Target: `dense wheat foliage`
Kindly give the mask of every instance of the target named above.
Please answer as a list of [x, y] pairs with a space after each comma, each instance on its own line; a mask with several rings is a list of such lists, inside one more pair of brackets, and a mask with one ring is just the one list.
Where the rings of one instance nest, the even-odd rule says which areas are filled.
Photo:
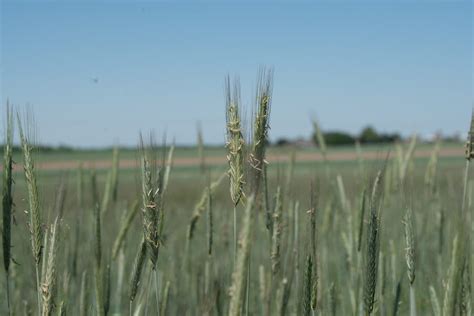
[[[233, 89], [227, 80], [223, 112], [227, 112], [227, 121], [222, 121], [222, 130], [227, 132], [227, 146], [220, 153], [227, 156], [227, 166], [211, 164], [200, 128], [194, 166], [173, 166], [174, 147], [139, 141], [136, 156], [137, 168], [120, 168], [120, 149], [110, 152], [110, 170], [81, 165], [76, 172], [41, 171], [34, 168], [37, 155], [30, 137], [24, 132], [28, 126], [20, 118], [15, 130], [10, 107], [7, 113], [3, 194], [3, 274], [0, 290], [0, 315], [357, 315], [472, 315], [472, 213], [474, 186], [469, 170], [474, 146], [474, 130], [471, 126], [465, 157], [460, 144], [458, 158], [443, 158], [438, 156], [443, 144], [437, 141], [430, 159], [417, 158], [417, 138], [378, 150], [377, 159], [365, 160], [361, 152], [367, 149], [360, 145], [344, 150], [353, 153], [357, 160], [342, 162], [331, 161], [331, 147], [323, 145], [321, 161], [301, 162], [298, 156], [301, 151], [288, 150], [286, 161], [267, 163], [266, 139], [269, 132], [272, 73], [263, 71], [260, 76], [254, 115], [247, 122], [240, 109], [240, 90], [237, 81]], [[24, 163], [11, 172], [13, 135], [19, 135]], [[325, 145], [322, 133], [315, 122], [318, 141]], [[247, 131], [243, 130], [247, 123], [254, 126]], [[247, 142], [243, 136], [247, 134], [253, 137]]]

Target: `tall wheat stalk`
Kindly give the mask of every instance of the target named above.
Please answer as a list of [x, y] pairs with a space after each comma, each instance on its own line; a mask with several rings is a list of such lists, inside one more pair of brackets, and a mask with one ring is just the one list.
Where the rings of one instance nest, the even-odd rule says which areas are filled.
[[141, 276], [145, 261], [146, 257], [147, 248], [147, 244], [145, 240], [142, 240], [134, 262], [130, 284], [129, 303], [130, 301], [130, 315], [132, 315], [133, 307], [133, 303], [135, 299], [138, 292], [139, 285], [141, 282]]
[[209, 205], [209, 199], [215, 192], [226, 175], [224, 172], [219, 178], [212, 182], [208, 188], [204, 189], [202, 193], [200, 198], [194, 207], [193, 213], [188, 227], [187, 235], [187, 239], [190, 240], [193, 238], [195, 229], [198, 222], [203, 213]]
[[115, 260], [120, 250], [126, 235], [130, 228], [135, 217], [138, 212], [140, 207], [137, 199], [135, 201], [128, 212], [122, 224], [119, 232], [114, 243], [112, 250], [112, 259]]
[[456, 234], [453, 240], [451, 259], [451, 263], [448, 272], [447, 282], [446, 282], [444, 299], [443, 306], [443, 316], [452, 316], [456, 315], [456, 309], [457, 302], [459, 298], [459, 290], [461, 285], [464, 254], [462, 235]]
[[365, 278], [364, 283], [364, 307], [366, 315], [371, 315], [373, 311], [374, 307], [377, 279], [379, 256], [380, 234], [381, 198], [383, 190], [382, 186], [383, 182], [383, 177], [385, 166], [384, 168], [378, 172], [373, 184], [370, 205], [369, 221], [367, 231], [367, 243], [366, 248], [365, 269], [364, 274]]
[[400, 305], [401, 291], [401, 279], [396, 285], [394, 298], [393, 303], [393, 310], [392, 315], [396, 316], [398, 313]]
[[142, 137], [140, 141], [141, 155], [142, 198], [142, 208], [144, 236], [148, 248], [147, 252], [151, 262], [153, 273], [154, 271], [156, 306], [158, 315], [160, 311], [158, 284], [158, 273], [157, 264], [159, 251], [161, 243], [161, 236], [163, 228], [164, 219], [163, 206], [163, 199], [166, 189], [172, 164], [174, 146], [172, 146], [168, 157], [168, 161], [166, 161], [166, 145], [164, 140], [163, 145], [163, 155], [161, 163], [161, 167], [157, 172], [153, 155], [153, 141], [151, 138], [149, 148], [145, 148]]
[[213, 219], [213, 202], [211, 184], [209, 184], [208, 186], [207, 211], [207, 215], [208, 213], [207, 220], [207, 252], [210, 257], [212, 255], [213, 243], [213, 232], [214, 228]]
[[362, 272], [362, 248], [364, 229], [365, 218], [366, 206], [366, 192], [367, 190], [365, 186], [362, 191], [360, 197], [359, 214], [359, 222], [357, 242], [357, 251], [356, 255], [357, 261], [357, 269], [360, 271], [357, 275], [357, 279], [356, 298], [357, 300], [356, 305], [356, 309], [357, 307], [361, 316], [363, 308], [362, 299], [362, 293], [360, 284], [362, 280], [363, 273]]
[[118, 195], [119, 173], [119, 166], [120, 162], [119, 159], [119, 149], [116, 145], [113, 150], [112, 166], [111, 175], [111, 185], [112, 201], [115, 203], [117, 201]]
[[280, 255], [281, 249], [282, 225], [282, 211], [283, 211], [281, 191], [280, 187], [278, 187], [275, 197], [275, 206], [273, 214], [272, 242], [271, 251], [272, 272], [273, 276], [274, 276], [280, 272], [281, 260]]
[[57, 282], [57, 262], [59, 235], [59, 225], [58, 223], [59, 219], [57, 216], [51, 228], [51, 232], [47, 263], [44, 280], [44, 282], [41, 287], [42, 289], [43, 304], [42, 305], [42, 316], [48, 316], [52, 315], [55, 305], [55, 301]]
[[366, 210], [366, 189], [365, 186], [361, 194], [359, 213], [359, 226], [357, 244], [357, 251], [359, 252], [361, 251], [363, 234], [364, 230], [365, 208]]
[[160, 314], [163, 315], [167, 315], [167, 310], [169, 298], [170, 288], [171, 284], [168, 280], [165, 284], [164, 291], [163, 291], [161, 303], [160, 308]]
[[[470, 161], [474, 156], [474, 110], [471, 115], [471, 119], [467, 142], [466, 143], [466, 161], [464, 173], [464, 183], [461, 211], [461, 227], [460, 248], [459, 252], [464, 253], [457, 263], [462, 267], [461, 269], [460, 276], [455, 276], [455, 281], [461, 281], [461, 292], [462, 292], [460, 306], [461, 304], [461, 312], [466, 312], [471, 309], [471, 289], [470, 278], [471, 270], [470, 272], [471, 265], [470, 263], [471, 259], [469, 255], [471, 248], [471, 238], [472, 222], [471, 213], [468, 209], [467, 197], [469, 172], [470, 166]], [[451, 271], [451, 273], [456, 274], [456, 271]]]
[[[29, 137], [32, 135], [25, 135], [19, 113], [17, 117], [23, 154], [24, 173], [26, 179], [28, 195], [28, 201], [29, 225], [31, 236], [31, 245], [35, 264], [36, 276], [37, 296], [38, 314], [41, 314], [41, 294], [40, 283], [41, 275], [40, 267], [42, 256], [43, 244], [42, 246], [43, 234], [41, 225], [41, 214], [34, 162], [32, 155], [33, 149]], [[27, 124], [32, 124], [27, 116]], [[32, 128], [32, 126], [27, 126], [27, 128]]]
[[469, 251], [465, 251], [469, 254], [465, 255], [464, 264], [462, 272], [462, 277], [460, 291], [460, 301], [459, 303], [460, 307], [460, 314], [464, 316], [472, 315], [472, 298], [471, 277], [470, 264]]
[[241, 124], [241, 119], [239, 110], [240, 106], [240, 85], [237, 79], [234, 83], [233, 91], [231, 89], [230, 78], [227, 76], [225, 84], [226, 106], [227, 136], [226, 145], [228, 153], [227, 154], [227, 158], [229, 166], [230, 190], [231, 199], [233, 203], [233, 229], [234, 261], [237, 253], [237, 206], [244, 195], [243, 187], [244, 185], [244, 150], [245, 142], [243, 136]]
[[83, 163], [79, 163], [79, 166], [78, 166], [76, 179], [77, 183], [76, 182], [77, 188], [77, 202], [80, 210], [83, 210], [84, 208], [84, 168]]
[[13, 133], [14, 125], [13, 115], [8, 102], [7, 101], [6, 116], [6, 128], [4, 148], [3, 175], [2, 200], [3, 213], [2, 232], [3, 259], [5, 271], [6, 283], [6, 297], [8, 312], [9, 316], [11, 314], [10, 305], [10, 276], [11, 250], [11, 230], [13, 207], [13, 193], [12, 189], [13, 185], [13, 174], [12, 176], [13, 162], [12, 154], [13, 148]]
[[[162, 184], [160, 188], [161, 192], [160, 196], [162, 201], [167, 190], [169, 183], [170, 176], [174, 161], [175, 142], [173, 140], [173, 143], [169, 149], [167, 155], [166, 160], [163, 160], [163, 164], [166, 164], [162, 170], [163, 171], [161, 176], [162, 178], [163, 179], [158, 182]], [[166, 148], [164, 148], [164, 157], [166, 153]], [[161, 212], [161, 216], [165, 213]], [[163, 222], [160, 223], [163, 224]]]
[[250, 254], [252, 223], [252, 210], [254, 201], [254, 197], [252, 195], [247, 201], [242, 223], [239, 240], [239, 247], [232, 277], [232, 285], [230, 291], [231, 298], [230, 299], [228, 316], [239, 316], [241, 311], [243, 298], [245, 289], [245, 282], [248, 266], [247, 262]]
[[[65, 203], [67, 196], [67, 192], [66, 179], [63, 177], [61, 177], [60, 181], [56, 190], [56, 197], [54, 207], [54, 212], [55, 216], [59, 216], [60, 220], [63, 219], [64, 213]], [[48, 222], [49, 220], [49, 212], [48, 214]]]
[[321, 296], [319, 277], [319, 259], [317, 239], [317, 212], [318, 194], [314, 182], [311, 182], [310, 193], [310, 208], [308, 212], [309, 216], [309, 236], [311, 248], [312, 268], [313, 270], [311, 274], [312, 283], [311, 302], [311, 311], [314, 315], [319, 309], [321, 299], [320, 294]]
[[109, 314], [111, 299], [111, 271], [110, 264], [106, 264], [108, 265], [105, 265], [105, 271], [104, 275], [102, 279], [103, 286], [104, 314], [104, 315], [108, 315]]
[[206, 168], [205, 158], [204, 153], [204, 144], [202, 128], [202, 127], [199, 121], [197, 125], [197, 147], [198, 151], [199, 165], [201, 173], [204, 173]]
[[437, 138], [435, 145], [433, 149], [428, 163], [426, 168], [424, 180], [429, 189], [432, 194], [435, 193], [436, 187], [436, 183], [437, 169], [439, 153], [441, 145], [441, 141], [440, 138]]
[[434, 316], [441, 316], [441, 310], [439, 301], [435, 288], [432, 286], [429, 287], [430, 295], [430, 299]]
[[411, 208], [407, 208], [404, 220], [405, 231], [406, 247], [406, 256], [407, 271], [410, 287], [410, 316], [416, 316], [416, 310], [415, 291], [414, 287], [415, 275], [415, 264], [416, 252], [415, 241], [414, 220]]
[[[293, 232], [294, 230], [293, 244], [294, 264], [295, 286], [295, 292], [299, 291], [300, 287], [300, 266], [299, 257], [300, 259], [299, 244], [300, 237], [299, 228], [299, 202], [297, 201], [294, 206], [294, 227]], [[295, 312], [297, 313], [299, 309], [300, 304], [297, 304], [295, 308]]]
[[157, 202], [159, 192], [158, 181], [154, 176], [156, 172], [152, 166], [152, 160], [150, 160], [148, 150], [144, 146], [142, 141], [141, 173], [142, 175], [142, 205], [143, 223], [145, 240], [147, 244], [149, 257], [152, 263], [153, 269], [155, 268], [158, 260], [159, 242], [159, 220], [160, 216], [159, 211], [158, 200]]
[[97, 188], [96, 174], [94, 170], [91, 176], [91, 180], [92, 198], [94, 238], [93, 237], [94, 259], [94, 274], [95, 288], [96, 310], [96, 315], [101, 316], [105, 315], [103, 295], [102, 264], [102, 256], [101, 233], [101, 213]]
[[313, 130], [315, 135], [313, 137], [313, 141], [318, 144], [318, 148], [321, 153], [325, 170], [326, 181], [327, 179], [329, 182], [330, 176], [330, 165], [328, 159], [328, 148], [326, 142], [325, 137], [320, 124], [316, 118], [312, 119]]
[[249, 158], [250, 168], [250, 191], [257, 199], [259, 191], [259, 188], [262, 176], [263, 165], [266, 163], [265, 158], [266, 147], [268, 139], [269, 119], [272, 99], [273, 77], [273, 70], [263, 68], [259, 70], [257, 82], [256, 107], [256, 111], [253, 126], [253, 132], [252, 147]]
[[306, 316], [310, 316], [312, 312], [311, 306], [312, 296], [312, 292], [313, 276], [312, 274], [314, 270], [313, 266], [313, 262], [312, 255], [308, 254], [306, 258], [306, 262], [304, 278], [303, 299], [302, 303], [303, 305], [303, 315]]
[[401, 163], [399, 171], [399, 175], [400, 185], [403, 185], [407, 174], [410, 163], [412, 160], [416, 148], [417, 140], [417, 135], [415, 134], [411, 136], [410, 142], [408, 148], [404, 156], [401, 157]]
[[88, 307], [88, 302], [87, 281], [87, 271], [82, 272], [81, 281], [80, 293], [79, 302], [79, 316], [85, 316], [87, 315]]
[[315, 118], [313, 118], [312, 123], [316, 138], [319, 149], [323, 158], [323, 160], [327, 165], [327, 148], [324, 136], [319, 123]]

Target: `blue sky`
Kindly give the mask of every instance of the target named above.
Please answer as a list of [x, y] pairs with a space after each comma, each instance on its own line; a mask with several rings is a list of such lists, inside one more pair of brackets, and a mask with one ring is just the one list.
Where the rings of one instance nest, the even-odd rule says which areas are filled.
[[158, 134], [165, 132], [179, 143], [187, 144], [195, 142], [196, 121], [201, 121], [206, 142], [222, 143], [225, 135], [224, 78], [227, 74], [240, 76], [244, 106], [250, 114], [255, 87], [257, 70], [260, 65], [273, 66], [275, 73], [270, 138], [308, 136], [311, 131], [310, 116], [317, 115], [324, 129], [337, 129], [357, 132], [368, 123], [381, 130], [429, 135], [441, 129], [444, 133], [465, 132], [473, 103], [473, 42], [472, 5], [471, 1], [384, 1], [377, 3], [357, 1], [297, 2], [209, 2], [65, 1], [0, 1], [1, 67], [0, 98], [4, 105], [7, 98], [17, 106], [31, 104], [35, 112], [39, 142], [80, 146], [127, 145], [136, 145], [139, 131], [153, 130]]

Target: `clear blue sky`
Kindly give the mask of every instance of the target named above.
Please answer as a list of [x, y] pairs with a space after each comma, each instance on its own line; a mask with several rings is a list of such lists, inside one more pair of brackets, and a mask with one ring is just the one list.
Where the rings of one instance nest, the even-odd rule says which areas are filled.
[[182, 144], [195, 142], [196, 121], [201, 121], [206, 142], [223, 143], [225, 133], [224, 94], [223, 86], [225, 74], [239, 74], [242, 85], [243, 102], [249, 114], [259, 65], [274, 66], [274, 99], [271, 117], [271, 138], [305, 136], [311, 132], [310, 115], [317, 115], [324, 129], [337, 129], [357, 132], [368, 123], [381, 130], [428, 135], [438, 130], [448, 133], [465, 132], [473, 103], [473, 30], [471, 1], [394, 1], [364, 2], [355, 0], [315, 3], [293, 1], [252, 3], [248, 2], [184, 2], [90, 1], [0, 1], [1, 19], [1, 101], [4, 105], [7, 98], [16, 105], [32, 104], [35, 113], [40, 143], [98, 146], [115, 144], [135, 145], [139, 131], [155, 130], [158, 135], [165, 131]]

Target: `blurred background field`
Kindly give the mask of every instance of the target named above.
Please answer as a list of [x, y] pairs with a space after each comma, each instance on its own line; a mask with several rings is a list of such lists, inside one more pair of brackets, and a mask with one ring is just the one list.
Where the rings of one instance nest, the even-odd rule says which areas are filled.
[[[273, 198], [278, 186], [285, 192], [283, 206], [284, 221], [283, 266], [286, 274], [298, 264], [299, 281], [292, 280], [292, 294], [286, 308], [289, 315], [300, 315], [305, 256], [308, 252], [307, 211], [310, 207], [311, 182], [317, 187], [318, 241], [321, 257], [320, 285], [322, 289], [320, 308], [336, 315], [351, 315], [351, 297], [354, 285], [348, 285], [357, 263], [349, 258], [344, 232], [348, 228], [338, 186], [338, 177], [342, 180], [345, 197], [353, 216], [353, 233], [355, 239], [361, 193], [365, 189], [369, 191], [376, 173], [383, 166], [386, 155], [390, 152], [382, 211], [381, 251], [385, 269], [382, 292], [376, 308], [391, 314], [394, 304], [399, 304], [399, 315], [408, 313], [408, 287], [405, 282], [403, 215], [408, 204], [414, 210], [417, 226], [417, 293], [419, 314], [431, 314], [432, 302], [429, 295], [429, 286], [435, 286], [442, 301], [443, 285], [451, 260], [452, 242], [458, 228], [457, 224], [462, 190], [462, 173], [465, 162], [462, 143], [442, 145], [437, 163], [435, 192], [431, 192], [424, 180], [433, 145], [424, 143], [418, 146], [410, 163], [405, 192], [397, 185], [397, 161], [393, 145], [362, 146], [363, 156], [368, 155], [370, 159], [358, 159], [354, 146], [330, 148], [327, 163], [322, 160], [318, 148], [298, 148], [288, 147], [268, 149], [268, 193], [271, 205], [277, 202]], [[196, 205], [211, 179], [215, 180], [227, 170], [226, 151], [220, 148], [204, 148], [206, 171], [200, 169], [197, 147], [178, 148], [175, 152], [169, 185], [164, 204], [165, 219], [163, 242], [158, 263], [163, 293], [166, 282], [170, 282], [167, 314], [176, 315], [225, 314], [232, 264], [232, 211], [227, 176], [212, 197], [214, 220], [214, 249], [211, 257], [204, 252], [208, 231], [204, 214], [197, 225], [190, 249], [186, 247], [188, 226]], [[77, 315], [76, 299], [80, 294], [81, 275], [86, 270], [91, 283], [93, 269], [89, 262], [93, 250], [94, 238], [92, 232], [93, 215], [91, 201], [90, 175], [95, 163], [99, 166], [96, 170], [99, 196], [105, 196], [107, 177], [112, 167], [112, 149], [96, 151], [40, 152], [35, 153], [41, 205], [45, 223], [50, 222], [57, 211], [59, 190], [64, 190], [65, 196], [61, 235], [58, 301], [66, 302], [70, 315]], [[124, 314], [128, 307], [127, 292], [132, 262], [142, 233], [141, 215], [136, 216], [124, 242], [120, 259], [109, 259], [109, 253], [125, 216], [135, 200], [140, 201], [141, 179], [139, 168], [129, 165], [128, 161], [138, 164], [138, 150], [123, 149], [119, 151], [119, 162], [125, 166], [119, 169], [117, 198], [103, 215], [102, 230], [102, 245], [106, 264], [110, 266], [110, 315]], [[13, 265], [13, 294], [14, 310], [34, 309], [34, 292], [33, 273], [25, 213], [27, 193], [23, 173], [15, 172], [14, 202], [13, 258], [18, 264]], [[259, 291], [259, 265], [270, 270], [268, 252], [269, 242], [264, 226], [264, 212], [259, 210], [255, 219], [255, 232], [252, 239], [252, 258], [250, 304], [249, 314], [264, 314]], [[298, 255], [294, 257], [293, 240], [295, 212], [299, 212], [300, 242], [297, 246]], [[138, 302], [145, 302], [147, 283], [143, 281]], [[84, 168], [81, 180], [76, 166], [81, 162], [90, 164], [88, 168]], [[395, 301], [398, 282], [404, 284], [398, 303]], [[469, 204], [474, 196], [472, 181], [469, 181]], [[73, 163], [64, 165], [58, 171], [51, 167], [58, 163]], [[143, 280], [152, 278], [145, 269]], [[84, 181], [81, 194], [78, 190], [80, 181]], [[88, 294], [90, 302], [94, 301], [91, 289]], [[21, 162], [21, 156], [15, 156], [15, 161]], [[304, 162], [298, 158], [307, 155]], [[295, 211], [296, 201], [300, 207]], [[294, 154], [294, 165], [290, 162]], [[154, 307], [150, 304], [151, 314]]]

